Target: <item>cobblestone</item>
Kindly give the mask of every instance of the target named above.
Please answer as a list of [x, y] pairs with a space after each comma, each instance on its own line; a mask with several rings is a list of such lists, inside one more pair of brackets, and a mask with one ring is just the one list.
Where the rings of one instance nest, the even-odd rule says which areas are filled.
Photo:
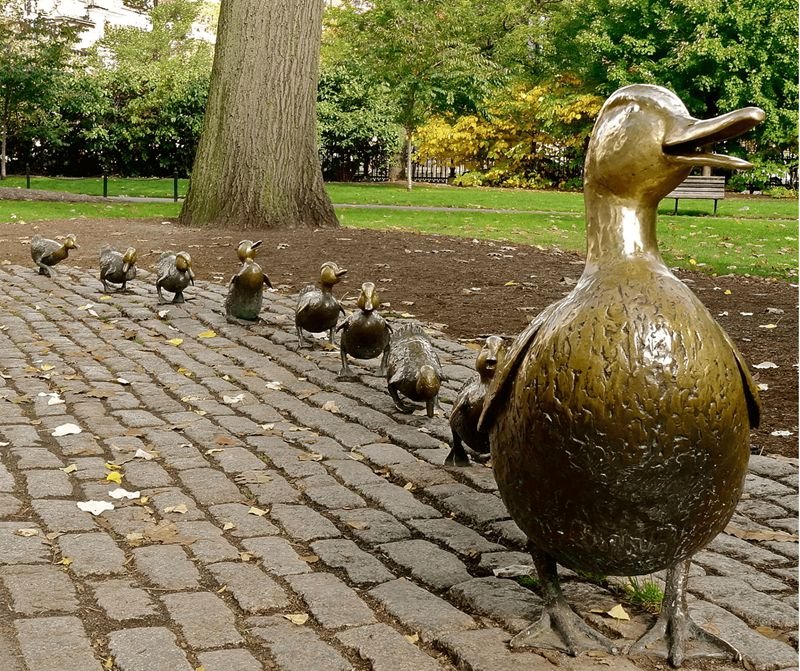
[[170, 594], [164, 596], [163, 600], [172, 618], [179, 626], [186, 641], [195, 649], [201, 650], [241, 644], [244, 640], [236, 628], [234, 615], [220, 598], [207, 592]]
[[58, 613], [73, 613], [77, 611], [78, 603], [72, 582], [63, 570], [53, 566], [31, 565], [19, 565], [0, 568], [0, 579], [11, 597], [12, 610], [22, 615], [35, 616], [51, 612]]
[[287, 576], [287, 580], [294, 591], [301, 595], [314, 618], [326, 629], [336, 629], [348, 626], [362, 625], [375, 622], [374, 616], [369, 608], [352, 589], [335, 576], [328, 573], [317, 572], [313, 573]]
[[101, 664], [96, 660], [81, 622], [77, 617], [69, 616], [15, 620], [15, 624], [22, 654], [29, 669], [40, 671], [101, 671]]
[[183, 652], [177, 645], [174, 634], [164, 627], [142, 627], [111, 632], [109, 636], [109, 649], [116, 665], [123, 671], [152, 671], [156, 669], [167, 671], [194, 671]]
[[[293, 323], [294, 297], [269, 292], [260, 326], [228, 325], [221, 310], [226, 287], [198, 281], [189, 304], [170, 307], [167, 320], [157, 318], [150, 278], [99, 304], [97, 278], [69, 265], [52, 279], [36, 277], [27, 269], [4, 266], [0, 272], [7, 293], [0, 293], [0, 349], [7, 377], [0, 380], [0, 399], [30, 398], [34, 403], [0, 403], [0, 489], [0, 591], [8, 607], [0, 622], [0, 666], [3, 671], [98, 671], [110, 656], [117, 671], [287, 671], [510, 671], [560, 668], [564, 671], [643, 671], [660, 662], [640, 657], [568, 657], [556, 652], [510, 651], [507, 639], [541, 612], [539, 597], [513, 580], [491, 576], [495, 568], [531, 564], [524, 535], [506, 513], [490, 468], [476, 464], [466, 468], [443, 467], [450, 436], [447, 419], [397, 414], [372, 361], [365, 365], [360, 382], [337, 382], [338, 354], [320, 349], [297, 351]], [[792, 537], [749, 541], [724, 532], [697, 554], [690, 579], [690, 604], [695, 620], [738, 644], [751, 671], [797, 671], [797, 544]], [[745, 493], [729, 531], [777, 531], [797, 535], [798, 469], [794, 461], [753, 455]], [[566, 600], [591, 624], [619, 635], [624, 648], [655, 618], [628, 603], [632, 621], [622, 624], [589, 612], [614, 606], [621, 596], [559, 566]], [[472, 375], [475, 352], [437, 335], [433, 341], [451, 378], [442, 387], [445, 414], [463, 378]], [[77, 509], [77, 501], [110, 501], [107, 462], [122, 465], [122, 488], [141, 491], [138, 501], [115, 500], [114, 509], [95, 516]], [[84, 432], [55, 439], [52, 429], [70, 421]], [[48, 406], [45, 397], [56, 378], [64, 404]], [[45, 361], [58, 373], [48, 382], [35, 373]], [[731, 664], [711, 664], [708, 671], [733, 671]], [[284, 617], [305, 615], [312, 618], [301, 626]], [[100, 317], [76, 309], [89, 301]], [[163, 344], [174, 336], [185, 340], [179, 348]], [[241, 402], [225, 404], [223, 396], [242, 394]], [[196, 337], [210, 328], [218, 334], [209, 340]], [[625, 577], [609, 577], [612, 585], [625, 585]], [[74, 462], [76, 472], [59, 470]]]

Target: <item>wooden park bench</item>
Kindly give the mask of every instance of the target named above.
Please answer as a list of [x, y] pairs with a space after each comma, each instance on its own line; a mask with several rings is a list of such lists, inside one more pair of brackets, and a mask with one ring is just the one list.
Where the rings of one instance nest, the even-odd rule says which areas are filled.
[[675, 208], [673, 214], [677, 214], [678, 204], [679, 199], [714, 199], [714, 215], [717, 211], [717, 201], [725, 198], [724, 193], [725, 180], [724, 176], [704, 176], [690, 175], [670, 193], [665, 198], [675, 198]]

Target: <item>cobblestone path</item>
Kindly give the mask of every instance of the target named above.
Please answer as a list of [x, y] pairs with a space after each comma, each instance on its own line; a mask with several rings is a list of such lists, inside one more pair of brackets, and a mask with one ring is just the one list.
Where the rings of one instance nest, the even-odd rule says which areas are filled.
[[[5, 266], [0, 273], [0, 592], [0, 670], [5, 671], [217, 671], [346, 671], [350, 669], [384, 671], [636, 670], [660, 668], [647, 659], [509, 651], [506, 640], [540, 613], [540, 598], [517, 581], [493, 576], [493, 569], [529, 563], [521, 533], [508, 518], [489, 468], [477, 465], [462, 470], [442, 467], [449, 431], [445, 419], [397, 414], [372, 361], [359, 382], [337, 384], [338, 353], [322, 349], [297, 352], [291, 296], [267, 295], [264, 324], [248, 328], [225, 324], [221, 308], [225, 287], [203, 283], [189, 290], [187, 306], [156, 306], [151, 277], [133, 282], [134, 293], [101, 300], [96, 277], [61, 265], [53, 280], [36, 276], [31, 269]], [[694, 618], [740, 646], [749, 669], [789, 669], [797, 666], [797, 465], [786, 460], [753, 456], [745, 495], [730, 528], [696, 557], [690, 586]], [[567, 571], [563, 574], [566, 596], [588, 619], [612, 635], [633, 641], [654, 619], [625, 600], [620, 579], [597, 585]], [[475, 352], [443, 338], [435, 338], [449, 380], [442, 394], [445, 409], [472, 370]], [[78, 510], [77, 501], [109, 501], [116, 507], [97, 516]], [[602, 614], [622, 600], [633, 617], [628, 623]], [[140, 499], [112, 499], [107, 492], [118, 487], [140, 492]], [[82, 432], [54, 437], [65, 424], [75, 424]], [[722, 663], [701, 668], [742, 668]], [[106, 479], [120, 473], [120, 484]]]

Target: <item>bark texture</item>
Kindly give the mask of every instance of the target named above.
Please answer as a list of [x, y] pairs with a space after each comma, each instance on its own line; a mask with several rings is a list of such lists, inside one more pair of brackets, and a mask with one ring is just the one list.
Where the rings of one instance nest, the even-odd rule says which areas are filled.
[[317, 149], [316, 100], [323, 3], [318, 0], [302, 0], [265, 2], [261, 0], [222, 0], [211, 82], [203, 129], [192, 173], [190, 187], [180, 217], [180, 224], [196, 226], [221, 226], [243, 228], [311, 226], [316, 227], [339, 225], [324, 188]]

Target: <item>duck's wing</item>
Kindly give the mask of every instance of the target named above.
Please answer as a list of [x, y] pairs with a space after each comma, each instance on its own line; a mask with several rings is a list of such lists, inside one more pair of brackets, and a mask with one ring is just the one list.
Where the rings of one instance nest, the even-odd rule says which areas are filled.
[[754, 429], [758, 427], [760, 423], [761, 406], [760, 399], [757, 387], [746, 364], [743, 356], [735, 344], [730, 337], [718, 323], [717, 325], [726, 342], [733, 352], [742, 381], [748, 412], [750, 428]]
[[479, 430], [491, 428], [498, 406], [505, 398], [512, 383], [517, 370], [544, 323], [561, 302], [560, 301], [547, 307], [529, 323], [528, 327], [517, 337], [496, 372], [487, 391], [482, 413], [478, 423]]
[[312, 304], [316, 295], [316, 287], [312, 286], [306, 286], [299, 292], [296, 310], [296, 314], [300, 314], [309, 308]]

